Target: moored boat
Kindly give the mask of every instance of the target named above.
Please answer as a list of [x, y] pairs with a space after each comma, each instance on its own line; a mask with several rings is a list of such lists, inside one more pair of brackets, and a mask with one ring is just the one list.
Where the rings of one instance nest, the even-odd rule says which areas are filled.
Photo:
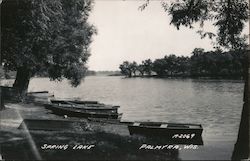
[[87, 101], [73, 100], [58, 100], [54, 99], [50, 101], [55, 104], [57, 104], [62, 103], [60, 104], [65, 103], [72, 103], [80, 105], [90, 104], [93, 105], [103, 105], [105, 104], [101, 104], [97, 101]]
[[46, 107], [52, 107], [50, 108], [56, 107], [60, 107], [68, 109], [78, 110], [84, 112], [101, 112], [112, 113], [116, 113], [118, 112], [117, 108], [114, 108], [109, 106], [95, 107], [90, 106], [86, 106], [80, 105], [82, 106], [77, 105], [65, 104], [46, 104]]
[[[81, 110], [84, 112], [99, 112], [114, 113], [118, 113], [118, 110], [119, 106], [106, 105], [102, 103], [100, 103], [96, 101], [81, 101], [63, 100], [50, 100], [51, 102], [50, 106], [54, 105], [67, 108], [71, 108]], [[48, 104], [47, 106], [49, 106]]]
[[104, 107], [103, 108], [89, 107], [84, 107], [65, 105], [46, 104], [45, 104], [45, 107], [50, 110], [54, 113], [60, 115], [65, 115], [75, 117], [84, 117], [89, 118], [87, 117], [101, 118], [105, 118], [118, 119], [121, 115], [122, 114], [118, 114], [117, 109], [108, 108], [110, 109], [108, 109]]
[[99, 109], [116, 109], [120, 107], [120, 106], [107, 105], [103, 103], [99, 103], [98, 101], [87, 101], [71, 100], [57, 100], [53, 99], [51, 100], [50, 100], [52, 104], [60, 105], [69, 106], [85, 108], [87, 107], [90, 108], [95, 108], [95, 107]]
[[174, 123], [154, 122], [135, 122], [131, 123], [128, 123], [128, 128], [131, 135], [137, 134], [135, 135], [141, 135], [153, 137], [158, 137], [171, 139], [178, 140], [197, 140], [201, 139], [203, 129], [201, 124], [188, 124]]
[[49, 91], [37, 91], [35, 92], [28, 92], [25, 97], [25, 101], [29, 103], [36, 103], [40, 104], [47, 103], [51, 100], [50, 99], [54, 98], [54, 94], [52, 93], [47, 92]]

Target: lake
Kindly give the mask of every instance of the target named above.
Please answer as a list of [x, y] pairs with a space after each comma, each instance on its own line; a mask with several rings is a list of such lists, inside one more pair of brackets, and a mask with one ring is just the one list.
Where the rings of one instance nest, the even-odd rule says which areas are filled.
[[204, 128], [204, 134], [208, 137], [216, 135], [226, 136], [237, 135], [237, 134], [243, 102], [243, 93], [244, 85], [243, 81], [233, 80], [216, 80], [194, 79], [168, 79], [146, 78], [128, 78], [109, 76], [87, 76], [78, 88], [72, 88], [66, 79], [61, 82], [53, 82], [46, 78], [35, 78], [30, 81], [29, 91], [34, 91], [47, 90], [55, 94], [56, 98], [76, 98], [84, 100], [95, 100], [109, 104], [120, 105], [119, 112], [123, 113], [122, 120], [134, 121], [137, 120], [144, 121], [148, 120], [153, 121], [159, 121], [185, 123], [189, 122], [202, 124]]
[[[182, 123], [195, 123], [202, 124], [204, 130], [202, 135], [204, 144], [200, 149], [199, 155], [196, 153], [184, 152], [180, 153], [180, 157], [187, 159], [202, 159], [203, 156], [207, 159], [230, 159], [235, 142], [236, 142], [243, 102], [243, 98], [244, 82], [240, 80], [221, 80], [199, 79], [171, 79], [149, 78], [128, 78], [109, 76], [87, 76], [79, 87], [73, 88], [65, 79], [61, 82], [52, 82], [47, 78], [35, 78], [31, 80], [29, 87], [29, 91], [39, 91], [47, 90], [55, 94], [56, 98], [76, 98], [84, 100], [95, 100], [109, 104], [120, 105], [119, 112], [123, 113], [122, 120], [127, 121], [133, 121], [137, 120], [144, 121], [148, 120], [153, 121], [175, 122]], [[213, 158], [211, 154], [213, 154], [217, 157]]]

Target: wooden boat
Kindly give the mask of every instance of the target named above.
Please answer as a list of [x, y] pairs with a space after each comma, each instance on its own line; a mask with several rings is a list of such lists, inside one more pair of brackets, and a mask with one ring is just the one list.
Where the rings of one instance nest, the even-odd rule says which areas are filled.
[[68, 109], [77, 110], [84, 112], [101, 112], [105, 113], [103, 112], [108, 113], [118, 113], [118, 112], [117, 108], [115, 108], [107, 106], [100, 107], [84, 106], [75, 105], [67, 104], [46, 104], [46, 107], [50, 107], [52, 108], [56, 107], [60, 107]]
[[86, 117], [86, 118], [90, 117], [99, 118], [104, 118], [117, 119], [123, 114], [118, 114], [117, 111], [113, 111], [109, 110], [109, 111], [104, 108], [100, 110], [99, 108], [88, 108], [90, 109], [84, 108], [80, 108], [67, 106], [61, 105], [49, 104], [45, 104], [45, 108], [50, 110], [54, 113], [60, 115], [65, 115], [73, 117]]
[[[109, 105], [101, 104], [96, 101], [81, 101], [63, 100], [51, 100], [52, 105], [56, 105], [61, 107], [70, 108], [81, 110], [84, 112], [99, 112], [114, 113], [118, 113], [118, 110], [119, 106], [113, 106]], [[47, 106], [49, 106], [48, 104]]]
[[50, 101], [55, 104], [57, 104], [62, 103], [60, 104], [67, 103], [72, 103], [80, 105], [84, 105], [88, 104], [95, 105], [103, 105], [105, 104], [101, 104], [97, 101], [86, 101], [72, 100], [56, 100], [54, 99]]
[[116, 106], [108, 105], [101, 103], [100, 103], [97, 101], [87, 101], [71, 100], [57, 100], [51, 99], [53, 100], [50, 100], [52, 104], [63, 105], [67, 106], [68, 105], [75, 107], [79, 107], [83, 108], [88, 107], [88, 108], [93, 107], [93, 108], [95, 107], [101, 109], [116, 109], [120, 107], [121, 106]]
[[200, 139], [203, 131], [202, 125], [198, 124], [186, 124], [174, 123], [154, 122], [134, 122], [132, 123], [128, 123], [128, 128], [131, 135], [138, 134], [136, 135], [141, 135], [155, 137], [161, 137], [174, 139], [179, 140], [191, 140]]
[[28, 94], [48, 94], [50, 92], [48, 91], [35, 91], [31, 92], [26, 93]]
[[27, 93], [25, 97], [25, 101], [29, 103], [41, 103], [39, 104], [47, 103], [51, 100], [50, 99], [54, 98], [54, 94], [50, 93], [47, 91], [38, 91], [36, 92], [31, 92]]
[[[202, 134], [202, 126], [198, 124], [181, 124], [171, 123], [149, 122], [137, 122], [121, 121], [116, 119], [94, 118], [88, 118], [88, 121], [101, 123], [108, 124], [113, 124], [128, 127], [128, 132], [132, 135], [141, 135], [150, 140], [147, 141], [152, 141], [156, 143], [158, 142], [162, 144], [162, 142], [170, 144], [179, 144], [192, 145], [190, 144], [197, 145], [203, 145], [203, 142], [201, 134]], [[189, 126], [190, 130], [191, 131], [188, 131], [183, 129], [179, 131], [178, 131], [179, 129], [177, 128], [183, 128], [184, 125]], [[168, 125], [168, 129], [166, 129], [166, 124]], [[196, 131], [196, 128], [201, 130]], [[176, 128], [177, 130], [173, 129]], [[158, 129], [161, 128], [161, 130]], [[192, 128], [190, 127], [193, 126]]]

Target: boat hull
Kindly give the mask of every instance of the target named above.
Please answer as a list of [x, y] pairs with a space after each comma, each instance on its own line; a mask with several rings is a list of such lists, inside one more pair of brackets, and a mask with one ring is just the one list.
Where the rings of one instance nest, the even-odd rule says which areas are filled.
[[96, 112], [85, 110], [84, 112], [83, 110], [71, 109], [67, 107], [62, 107], [54, 105], [47, 104], [49, 105], [45, 105], [45, 108], [50, 110], [54, 113], [58, 115], [66, 115], [72, 117], [82, 117], [86, 118], [90, 117], [97, 118], [107, 118], [116, 119], [121, 115], [117, 113], [100, 112]]
[[163, 127], [138, 126], [135, 126], [131, 123], [132, 124], [128, 124], [128, 127], [130, 135], [140, 135], [145, 136], [151, 138], [161, 139], [171, 141], [175, 143], [186, 144], [190, 144], [203, 145], [202, 136], [203, 129], [202, 129], [201, 125], [196, 125], [199, 126], [201, 127], [199, 128], [181, 128], [181, 126], [185, 127], [184, 126], [183, 124], [180, 126], [178, 128], [178, 124], [174, 124], [174, 126], [170, 127], [161, 128]]
[[192, 138], [199, 137], [200, 137], [202, 133], [202, 129], [168, 129], [154, 128], [136, 127], [128, 125], [129, 131], [131, 135], [136, 134], [138, 134], [150, 136], [156, 136], [154, 135], [165, 137], [174, 137], [177, 133], [180, 137], [181, 134], [187, 134], [191, 136], [193, 134], [195, 134], [196, 135]]
[[85, 104], [91, 104], [96, 105], [101, 104], [97, 101], [84, 101], [72, 100], [74, 101], [70, 100], [54, 100], [56, 99], [50, 101], [53, 103], [57, 103], [56, 104], [68, 102], [78, 104], [78, 105]]
[[73, 100], [75, 101], [69, 100], [50, 100], [53, 105], [56, 105], [72, 107], [78, 107], [84, 109], [89, 109], [106, 110], [114, 110], [118, 111], [116, 110], [120, 107], [118, 106], [106, 105], [102, 103], [100, 103], [96, 101], [81, 101]]
[[84, 106], [73, 105], [65, 104], [48, 104], [45, 106], [50, 107], [52, 108], [55, 107], [65, 108], [71, 110], [78, 110], [82, 112], [95, 112], [108, 113], [115, 114], [113, 113], [118, 113], [118, 112], [117, 108], [111, 108], [103, 106], [104, 107], [100, 107]]

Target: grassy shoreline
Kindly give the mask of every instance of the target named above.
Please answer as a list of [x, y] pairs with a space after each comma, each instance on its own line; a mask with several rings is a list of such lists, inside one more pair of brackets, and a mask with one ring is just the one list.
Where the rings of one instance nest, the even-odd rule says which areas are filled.
[[[35, 104], [13, 103], [7, 103], [5, 110], [0, 111], [1, 117], [0, 126], [1, 124], [1, 154], [4, 160], [32, 160], [41, 158], [44, 160], [116, 160], [174, 160], [178, 159], [178, 150], [174, 149], [155, 150], [143, 150], [139, 149], [143, 143], [158, 144], [167, 144], [167, 142], [160, 142], [142, 137], [134, 136], [130, 136], [127, 129], [127, 126], [94, 122], [89, 121], [85, 119], [67, 118], [67, 120], [78, 121], [86, 123], [90, 126], [89, 130], [81, 129], [77, 126], [71, 127], [71, 129], [60, 131], [54, 131], [18, 129], [19, 126], [23, 119], [52, 119], [61, 120], [64, 118], [52, 114], [41, 106], [33, 105]], [[53, 145], [67, 145], [70, 147], [65, 150], [59, 149], [42, 149], [44, 144]], [[71, 148], [78, 145], [94, 145], [94, 148], [88, 149], [73, 149]], [[40, 156], [36, 156], [38, 152]]]
[[[1, 121], [0, 122], [1, 129], [0, 146], [1, 144], [0, 155], [6, 160], [38, 160], [39, 158], [45, 160], [184, 160], [199, 160], [206, 159], [213, 160], [217, 159], [224, 160], [229, 160], [232, 154], [233, 146], [235, 143], [234, 138], [227, 139], [225, 138], [217, 138], [210, 140], [204, 140], [204, 145], [197, 148], [199, 149], [184, 149], [182, 145], [179, 149], [161, 149], [157, 150], [151, 149], [140, 149], [141, 146], [145, 144], [152, 146], [157, 146], [176, 145], [160, 139], [159, 140], [136, 136], [130, 136], [127, 127], [123, 125], [93, 122], [86, 119], [72, 118], [70, 117], [66, 118], [52, 114], [51, 112], [40, 105], [31, 104], [21, 103], [6, 103], [6, 108], [0, 112]], [[24, 119], [39, 119], [66, 120], [78, 123], [86, 123], [90, 128], [79, 128], [79, 126], [73, 126], [62, 131], [32, 130], [18, 129], [23, 120]], [[59, 149], [42, 149], [44, 144], [51, 145], [67, 145], [70, 147], [65, 150]], [[94, 145], [94, 148], [88, 149], [72, 149], [73, 147], [79, 145]]]
[[[207, 80], [211, 79], [220, 80], [244, 80], [244, 78], [242, 77], [234, 77], [232, 76], [233, 77], [213, 76], [189, 76], [185, 75], [171, 76], [167, 75], [169, 76], [161, 76], [155, 75], [147, 76], [149, 75], [141, 76], [136, 75], [138, 76], [127, 77], [123, 75], [119, 75], [119, 76], [123, 76], [125, 78], [150, 78], [165, 79], [198, 79], [196, 80], [202, 79]], [[114, 75], [110, 75], [108, 76], [112, 76]]]

